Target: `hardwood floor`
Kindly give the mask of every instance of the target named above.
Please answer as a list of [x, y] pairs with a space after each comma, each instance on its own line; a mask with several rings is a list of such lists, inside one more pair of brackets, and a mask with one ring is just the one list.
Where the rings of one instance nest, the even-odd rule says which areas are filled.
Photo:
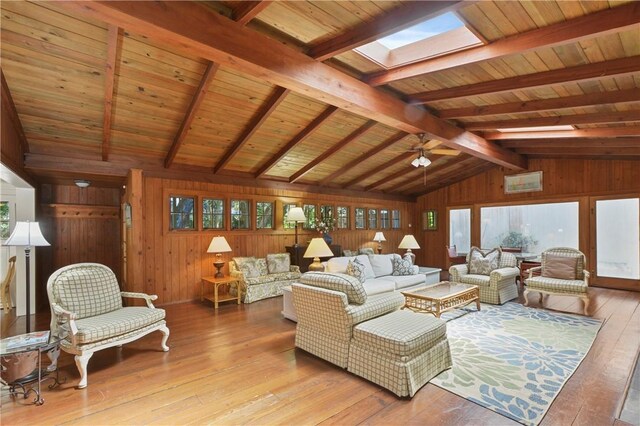
[[[401, 399], [379, 387], [294, 347], [295, 324], [280, 317], [282, 298], [275, 298], [247, 305], [223, 304], [216, 313], [210, 304], [186, 303], [166, 306], [168, 324], [171, 331], [169, 353], [160, 351], [161, 333], [155, 333], [120, 349], [114, 348], [95, 353], [89, 364], [89, 386], [79, 391], [73, 387], [79, 378], [72, 356], [63, 353], [60, 360], [61, 374], [69, 381], [58, 389], [44, 391], [45, 405], [36, 407], [23, 400], [10, 398], [6, 390], [2, 392], [0, 424], [205, 424], [401, 424], [494, 425], [517, 424], [504, 417], [430, 384], [425, 385], [411, 400]], [[572, 378], [568, 381], [543, 420], [541, 425], [622, 425], [626, 423], [616, 420], [640, 344], [640, 293], [594, 288], [590, 310], [593, 316], [605, 320], [591, 350]], [[545, 299], [546, 307], [580, 314], [582, 306], [578, 299], [551, 296]], [[2, 320], [2, 336], [22, 332], [24, 325], [8, 316]], [[48, 315], [36, 315], [37, 329], [48, 329]]]

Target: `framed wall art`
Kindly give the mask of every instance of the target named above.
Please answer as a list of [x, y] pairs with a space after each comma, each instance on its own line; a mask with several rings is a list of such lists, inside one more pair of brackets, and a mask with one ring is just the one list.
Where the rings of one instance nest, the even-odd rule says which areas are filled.
[[422, 216], [423, 230], [431, 231], [432, 230], [437, 230], [437, 210], [424, 210]]
[[542, 191], [543, 189], [542, 171], [514, 175], [504, 176], [504, 193], [507, 194]]

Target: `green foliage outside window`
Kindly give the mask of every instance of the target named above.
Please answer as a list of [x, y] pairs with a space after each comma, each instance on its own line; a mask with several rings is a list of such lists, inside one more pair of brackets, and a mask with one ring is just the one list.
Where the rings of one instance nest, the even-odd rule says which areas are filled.
[[203, 199], [203, 229], [224, 229], [224, 200], [220, 199]]
[[256, 202], [256, 229], [273, 229], [273, 203], [269, 202]]
[[10, 235], [10, 218], [9, 203], [5, 201], [0, 202], [0, 238], [7, 239]]
[[349, 227], [349, 208], [347, 207], [343, 207], [339, 206], [336, 208], [337, 214], [337, 228], [340, 229], [348, 229]]
[[170, 196], [170, 230], [191, 230], [195, 229], [194, 210], [195, 212], [195, 197]]
[[250, 229], [250, 206], [249, 201], [245, 200], [231, 200], [231, 229]]
[[288, 220], [288, 214], [291, 208], [296, 207], [296, 205], [294, 204], [284, 204], [283, 207], [283, 228], [286, 229], [294, 229], [296, 224], [293, 222]]
[[306, 229], [315, 229], [316, 211], [316, 206], [312, 204], [307, 204], [303, 205], [303, 210], [306, 218], [306, 222], [303, 224], [303, 228]]

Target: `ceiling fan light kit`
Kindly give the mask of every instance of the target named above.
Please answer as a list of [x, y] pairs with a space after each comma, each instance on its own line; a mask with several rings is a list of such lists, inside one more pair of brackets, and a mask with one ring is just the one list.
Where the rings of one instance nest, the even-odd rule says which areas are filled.
[[431, 161], [424, 155], [424, 151], [420, 149], [419, 155], [418, 157], [414, 159], [411, 163], [412, 166], [417, 167], [421, 166], [426, 167], [430, 165]]

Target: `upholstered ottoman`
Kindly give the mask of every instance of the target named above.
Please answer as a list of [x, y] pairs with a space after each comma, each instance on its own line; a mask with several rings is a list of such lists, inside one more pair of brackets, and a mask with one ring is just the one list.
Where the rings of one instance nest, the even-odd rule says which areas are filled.
[[429, 315], [421, 314], [405, 310], [390, 313], [359, 324], [354, 327], [348, 360], [348, 371], [373, 382], [393, 392], [399, 396], [412, 396], [427, 382], [441, 372], [451, 367], [452, 363], [446, 332], [446, 322]]

